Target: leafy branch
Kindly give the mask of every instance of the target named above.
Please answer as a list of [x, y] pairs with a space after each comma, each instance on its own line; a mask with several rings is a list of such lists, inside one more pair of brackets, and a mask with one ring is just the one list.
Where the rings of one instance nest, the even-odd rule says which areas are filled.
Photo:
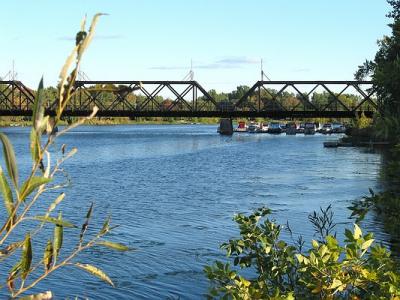
[[[25, 293], [58, 269], [68, 265], [72, 265], [89, 273], [114, 286], [112, 280], [100, 269], [92, 265], [75, 262], [75, 258], [83, 251], [94, 246], [101, 246], [120, 251], [129, 251], [129, 247], [102, 239], [110, 232], [110, 217], [105, 220], [103, 226], [95, 236], [86, 241], [85, 236], [93, 213], [93, 203], [90, 207], [81, 228], [77, 246], [66, 256], [63, 244], [64, 228], [79, 228], [63, 218], [61, 210], [56, 217], [52, 215], [65, 198], [65, 193], [61, 193], [47, 208], [43, 214], [30, 216], [30, 212], [39, 201], [44, 201], [42, 195], [47, 192], [63, 188], [66, 184], [51, 184], [58, 173], [63, 171], [61, 167], [65, 161], [71, 158], [77, 151], [76, 147], [65, 155], [65, 145], [62, 146], [62, 158], [57, 160], [53, 167], [49, 149], [56, 139], [66, 133], [94, 117], [99, 109], [95, 106], [91, 114], [57, 132], [57, 126], [74, 92], [75, 82], [83, 55], [92, 40], [98, 20], [102, 14], [96, 14], [93, 18], [88, 30], [86, 32], [86, 16], [82, 21], [80, 30], [76, 36], [76, 42], [61, 71], [56, 104], [56, 114], [54, 118], [45, 114], [45, 104], [43, 79], [40, 81], [33, 106], [32, 125], [30, 136], [30, 149], [32, 160], [32, 168], [28, 177], [20, 184], [19, 172], [15, 153], [11, 142], [4, 133], [0, 133], [0, 138], [3, 148], [3, 154], [8, 176], [4, 173], [0, 165], [0, 188], [3, 198], [7, 217], [0, 229], [0, 264], [8, 259], [17, 263], [8, 273], [6, 283], [11, 297], [18, 297]], [[49, 238], [42, 251], [33, 251], [33, 241], [48, 223], [54, 227], [53, 236]], [[35, 221], [39, 224], [30, 230], [22, 229], [21, 224], [26, 221]], [[15, 240], [15, 235], [22, 230], [26, 230], [23, 240], [11, 243], [10, 240]], [[47, 298], [51, 297], [51, 291], [37, 295], [35, 299]], [[42, 253], [42, 259], [37, 258], [36, 253]], [[43, 135], [44, 131], [48, 133], [46, 140]]]

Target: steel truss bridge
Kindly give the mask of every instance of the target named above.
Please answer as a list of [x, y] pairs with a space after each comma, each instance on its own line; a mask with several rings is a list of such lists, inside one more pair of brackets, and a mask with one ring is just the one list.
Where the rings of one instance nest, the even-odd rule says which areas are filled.
[[[73, 96], [65, 111], [63, 116], [85, 116], [90, 114], [93, 106], [99, 106], [97, 116], [108, 117], [211, 117], [232, 118], [241, 117], [250, 118], [259, 117], [282, 118], [315, 118], [319, 117], [338, 118], [352, 118], [363, 113], [368, 117], [372, 117], [379, 107], [375, 89], [370, 81], [258, 81], [238, 100], [217, 102], [197, 81], [76, 81], [74, 88]], [[28, 88], [20, 81], [0, 81], [0, 116], [31, 116], [36, 91]], [[324, 104], [317, 104], [312, 100], [314, 92], [323, 93], [328, 96]], [[52, 99], [47, 99], [47, 113], [53, 115], [57, 101], [55, 94]], [[357, 99], [350, 104], [343, 100], [348, 93], [357, 95]], [[168, 94], [168, 100], [163, 96]]]

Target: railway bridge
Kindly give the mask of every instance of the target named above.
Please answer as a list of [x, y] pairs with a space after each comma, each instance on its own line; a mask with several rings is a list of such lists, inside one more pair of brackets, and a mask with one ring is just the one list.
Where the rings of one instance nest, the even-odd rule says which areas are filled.
[[[107, 117], [207, 117], [234, 118], [253, 118], [257, 117], [280, 118], [353, 118], [363, 114], [370, 118], [378, 110], [379, 104], [375, 89], [370, 81], [258, 81], [239, 98], [228, 101], [218, 101], [204, 88], [196, 81], [76, 81], [72, 98], [65, 111], [63, 116], [84, 116], [89, 115], [94, 104], [100, 108], [96, 116]], [[21, 81], [0, 81], [0, 116], [31, 116], [36, 91], [25, 86]], [[53, 94], [48, 96], [46, 110], [48, 114], [54, 114], [57, 101], [55, 90]], [[327, 95], [325, 102], [321, 103], [315, 101], [315, 96], [318, 92]], [[346, 100], [349, 94], [354, 96], [350, 102]]]

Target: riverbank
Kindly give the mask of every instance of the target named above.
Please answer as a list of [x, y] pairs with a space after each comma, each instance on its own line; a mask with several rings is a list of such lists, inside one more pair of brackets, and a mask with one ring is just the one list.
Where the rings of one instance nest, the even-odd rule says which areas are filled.
[[[84, 124], [91, 125], [131, 125], [129, 124], [144, 125], [148, 124], [151, 125], [181, 125], [196, 124], [211, 125], [215, 125], [219, 123], [219, 118], [152, 118], [140, 118], [132, 119], [128, 118], [124, 118], [98, 117], [100, 118], [95, 118], [88, 121]], [[2, 117], [0, 120], [0, 127], [22, 127], [31, 126], [32, 123], [29, 117]], [[69, 123], [74, 122], [79, 119], [75, 117], [71, 118], [66, 118], [61, 121], [59, 125], [66, 125]]]

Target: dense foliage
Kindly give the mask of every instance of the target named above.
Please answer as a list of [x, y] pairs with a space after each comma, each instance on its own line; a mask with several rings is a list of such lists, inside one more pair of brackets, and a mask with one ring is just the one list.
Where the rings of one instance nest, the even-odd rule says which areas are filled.
[[385, 36], [380, 40], [378, 42], [379, 48], [373, 60], [368, 60], [361, 66], [359, 68], [355, 75], [356, 79], [362, 79], [367, 76], [371, 76], [371, 78], [377, 91], [378, 98], [381, 103], [380, 112], [384, 115], [400, 117], [400, 0], [389, 0], [388, 3], [392, 6], [392, 10], [387, 16], [393, 19], [393, 22], [389, 25], [392, 31], [390, 36]]
[[240, 228], [240, 238], [230, 240], [220, 246], [226, 251], [227, 257], [234, 263], [217, 261], [214, 265], [205, 267], [205, 271], [212, 284], [209, 294], [209, 298], [239, 299], [400, 299], [400, 275], [398, 267], [391, 258], [387, 249], [374, 243], [372, 234], [364, 235], [358, 225], [354, 224], [354, 231], [346, 230], [344, 244], [340, 245], [339, 241], [332, 232], [333, 226], [329, 208], [321, 213], [315, 213], [309, 217], [319, 235], [319, 239], [312, 241], [310, 249], [305, 250], [305, 243], [301, 239], [291, 245], [280, 238], [281, 231], [286, 227], [277, 224], [268, 218], [270, 209], [262, 208], [249, 215], [239, 214], [233, 218]]

